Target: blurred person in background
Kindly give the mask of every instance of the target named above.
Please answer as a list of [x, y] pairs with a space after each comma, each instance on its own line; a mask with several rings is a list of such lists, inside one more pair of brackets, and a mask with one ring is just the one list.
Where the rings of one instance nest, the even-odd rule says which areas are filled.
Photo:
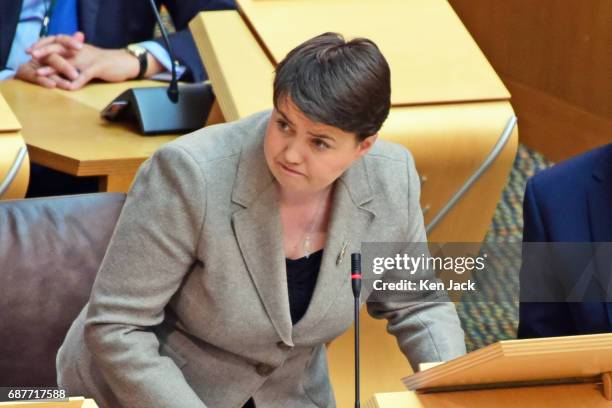
[[[552, 293], [554, 297], [541, 302], [520, 301], [518, 338], [563, 336], [612, 332], [612, 302], [602, 301], [609, 298], [609, 287], [605, 287], [612, 277], [611, 270], [612, 264], [606, 266], [598, 262], [594, 255], [595, 248], [579, 244], [588, 243], [612, 243], [612, 144], [608, 144], [558, 164], [535, 175], [528, 181], [524, 201], [524, 225], [523, 240], [526, 245], [530, 243], [568, 243], [549, 249], [558, 255], [548, 256], [551, 252], [535, 249], [532, 256], [524, 256], [520, 279], [521, 291], [532, 293], [529, 300], [537, 300], [539, 294]], [[555, 301], [567, 298], [571, 289], [581, 278], [591, 279], [590, 285], [604, 294], [591, 297], [593, 301], [573, 302]], [[599, 282], [583, 275], [587, 273], [588, 267], [599, 269], [594, 276], [602, 276]], [[601, 255], [610, 262], [610, 253]], [[610, 251], [610, 245], [603, 250]]]
[[[95, 79], [111, 82], [119, 82], [139, 78], [148, 78], [171, 70], [170, 58], [161, 38], [153, 38], [156, 21], [149, 0], [14, 0], [0, 2], [0, 80], [14, 77], [49, 88], [76, 90]], [[182, 81], [204, 81], [207, 76], [187, 25], [200, 11], [230, 9], [235, 7], [234, 0], [200, 0], [188, 1], [156, 0], [157, 7], [165, 6], [177, 31], [169, 36], [173, 51], [177, 59]]]

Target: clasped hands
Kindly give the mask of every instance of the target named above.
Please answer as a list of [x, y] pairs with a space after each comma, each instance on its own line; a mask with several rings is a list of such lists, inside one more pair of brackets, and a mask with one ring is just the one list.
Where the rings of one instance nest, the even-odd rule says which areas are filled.
[[[139, 60], [123, 49], [104, 49], [85, 43], [84, 33], [77, 32], [71, 36], [65, 35], [55, 35], [42, 38], [32, 45], [26, 52], [33, 58], [19, 67], [16, 76], [17, 78], [49, 88], [58, 88], [66, 90], [78, 90], [93, 79], [97, 79], [109, 82], [120, 82], [136, 78], [139, 72]], [[154, 57], [149, 56], [149, 68], [146, 72], [154, 71], [161, 72], [161, 66]]]

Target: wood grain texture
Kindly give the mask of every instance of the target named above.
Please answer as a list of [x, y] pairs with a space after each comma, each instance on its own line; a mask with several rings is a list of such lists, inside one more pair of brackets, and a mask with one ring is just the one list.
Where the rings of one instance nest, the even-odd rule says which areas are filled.
[[563, 160], [612, 140], [612, 53], [612, 3], [608, 0], [591, 0], [584, 2], [575, 2], [563, 0], [542, 0], [537, 2], [526, 0], [491, 1], [485, 0], [448, 0], [511, 92], [521, 127], [521, 141], [540, 151], [555, 161]]
[[607, 119], [584, 110], [562, 99], [557, 98], [534, 87], [528, 86], [504, 76], [505, 81], [512, 94], [512, 103], [518, 117], [521, 128], [521, 142], [542, 153], [554, 162], [558, 162], [611, 142], [612, 138], [612, 119]]

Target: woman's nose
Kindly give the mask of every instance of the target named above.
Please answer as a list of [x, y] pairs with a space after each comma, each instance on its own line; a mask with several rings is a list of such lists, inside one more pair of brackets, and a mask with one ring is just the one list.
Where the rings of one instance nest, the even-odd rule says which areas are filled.
[[284, 151], [284, 158], [287, 163], [296, 164], [302, 163], [303, 155], [302, 157], [300, 142], [294, 139], [288, 143]]

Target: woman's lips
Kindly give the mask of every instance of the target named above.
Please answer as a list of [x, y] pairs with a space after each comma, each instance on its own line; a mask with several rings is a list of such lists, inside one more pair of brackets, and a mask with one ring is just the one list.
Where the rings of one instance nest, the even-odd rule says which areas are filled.
[[289, 167], [279, 162], [279, 166], [284, 170], [289, 173], [293, 175], [297, 175], [304, 176], [304, 174], [292, 169]]

